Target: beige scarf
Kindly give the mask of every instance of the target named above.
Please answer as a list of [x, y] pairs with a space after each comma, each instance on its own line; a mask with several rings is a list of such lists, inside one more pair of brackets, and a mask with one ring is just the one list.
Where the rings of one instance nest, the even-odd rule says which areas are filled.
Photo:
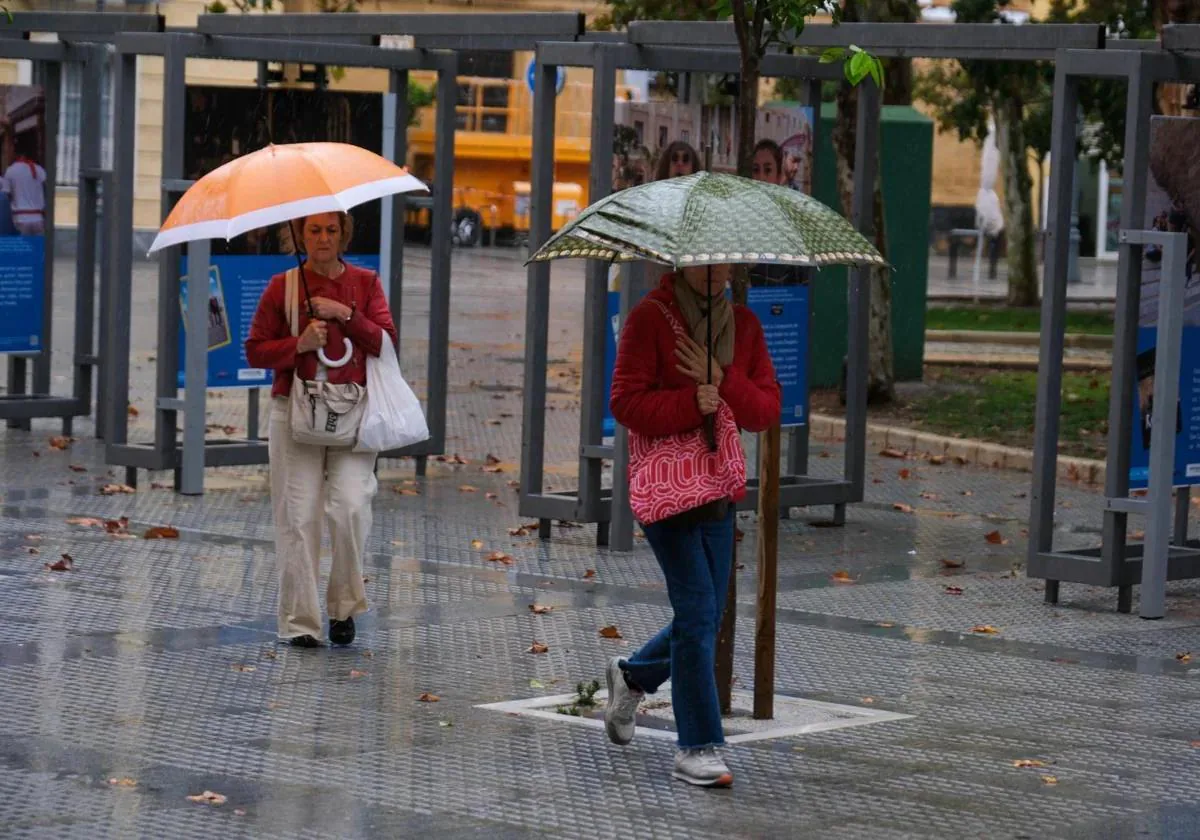
[[[722, 291], [713, 297], [712, 333], [714, 357], [723, 368], [733, 362], [735, 342], [735, 330], [732, 304]], [[707, 297], [696, 292], [680, 275], [676, 275], [674, 286], [674, 296], [693, 338], [702, 348], [707, 346], [708, 328], [706, 323]]]

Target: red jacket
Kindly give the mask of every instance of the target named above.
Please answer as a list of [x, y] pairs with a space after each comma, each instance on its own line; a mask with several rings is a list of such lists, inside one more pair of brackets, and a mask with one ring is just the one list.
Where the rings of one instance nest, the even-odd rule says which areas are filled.
[[[328, 380], [333, 383], [354, 382], [366, 386], [366, 356], [379, 356], [384, 330], [390, 335], [394, 348], [397, 342], [397, 334], [380, 280], [374, 272], [346, 263], [344, 272], [336, 279], [330, 279], [310, 271], [306, 272], [310, 296], [338, 301], [354, 308], [354, 314], [344, 326], [340, 321], [328, 321], [326, 354], [335, 360], [343, 355], [343, 338], [349, 337], [353, 345], [353, 358], [344, 367], [327, 369]], [[288, 396], [297, 367], [302, 377], [312, 379], [316, 374], [318, 363], [315, 351], [297, 355], [298, 337], [292, 336], [287, 320], [285, 296], [285, 274], [273, 276], [259, 302], [245, 345], [247, 359], [253, 367], [274, 369], [273, 396]], [[302, 334], [310, 320], [301, 284], [298, 333]]]
[[[631, 430], [647, 436], [660, 437], [693, 430], [704, 422], [697, 404], [697, 383], [677, 370], [676, 335], [654, 300], [665, 303], [680, 323], [687, 323], [674, 298], [672, 276], [666, 276], [658, 289], [651, 292], [630, 312], [622, 329], [615, 364], [610, 405], [614, 419]], [[748, 431], [760, 433], [779, 421], [781, 413], [781, 392], [767, 348], [761, 324], [750, 310], [742, 306], [734, 306], [735, 350], [732, 363], [725, 367], [719, 395], [731, 408], [739, 426]]]

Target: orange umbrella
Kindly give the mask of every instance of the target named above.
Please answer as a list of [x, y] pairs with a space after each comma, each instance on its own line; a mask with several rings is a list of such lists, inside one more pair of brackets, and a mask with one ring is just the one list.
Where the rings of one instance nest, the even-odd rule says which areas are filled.
[[396, 164], [372, 152], [353, 145], [337, 143], [304, 143], [270, 146], [238, 158], [205, 175], [185, 193], [165, 221], [150, 248], [150, 253], [187, 241], [221, 238], [228, 240], [251, 230], [318, 213], [346, 211], [357, 205], [389, 195], [429, 190], [426, 185]]

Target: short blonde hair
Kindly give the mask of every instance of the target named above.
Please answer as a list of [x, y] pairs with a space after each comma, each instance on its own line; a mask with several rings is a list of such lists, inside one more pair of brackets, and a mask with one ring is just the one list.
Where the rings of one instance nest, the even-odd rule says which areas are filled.
[[[301, 232], [309, 217], [305, 217], [283, 224], [279, 235], [281, 249], [284, 253], [294, 255], [300, 250], [295, 241], [293, 230], [293, 225], [299, 222], [299, 228]], [[353, 217], [348, 213], [336, 210], [335, 214], [338, 218], [341, 229], [341, 237], [338, 247], [339, 256], [344, 255], [347, 251], [354, 233], [354, 224]]]

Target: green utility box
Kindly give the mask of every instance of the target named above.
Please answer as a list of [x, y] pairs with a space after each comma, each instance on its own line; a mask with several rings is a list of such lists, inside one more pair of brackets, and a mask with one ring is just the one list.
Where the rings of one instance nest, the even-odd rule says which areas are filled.
[[[934, 121], [908, 106], [887, 106], [883, 108], [880, 138], [882, 176], [889, 262], [895, 267], [892, 276], [892, 323], [895, 373], [897, 380], [918, 380], [922, 378], [928, 265]], [[811, 388], [837, 387], [847, 346], [847, 270], [838, 265], [817, 271], [812, 288], [813, 334], [810, 346], [813, 354]], [[837, 106], [830, 102], [822, 105], [818, 165], [815, 182], [816, 198], [831, 207], [842, 210], [836, 187], [836, 161], [831, 140]]]

